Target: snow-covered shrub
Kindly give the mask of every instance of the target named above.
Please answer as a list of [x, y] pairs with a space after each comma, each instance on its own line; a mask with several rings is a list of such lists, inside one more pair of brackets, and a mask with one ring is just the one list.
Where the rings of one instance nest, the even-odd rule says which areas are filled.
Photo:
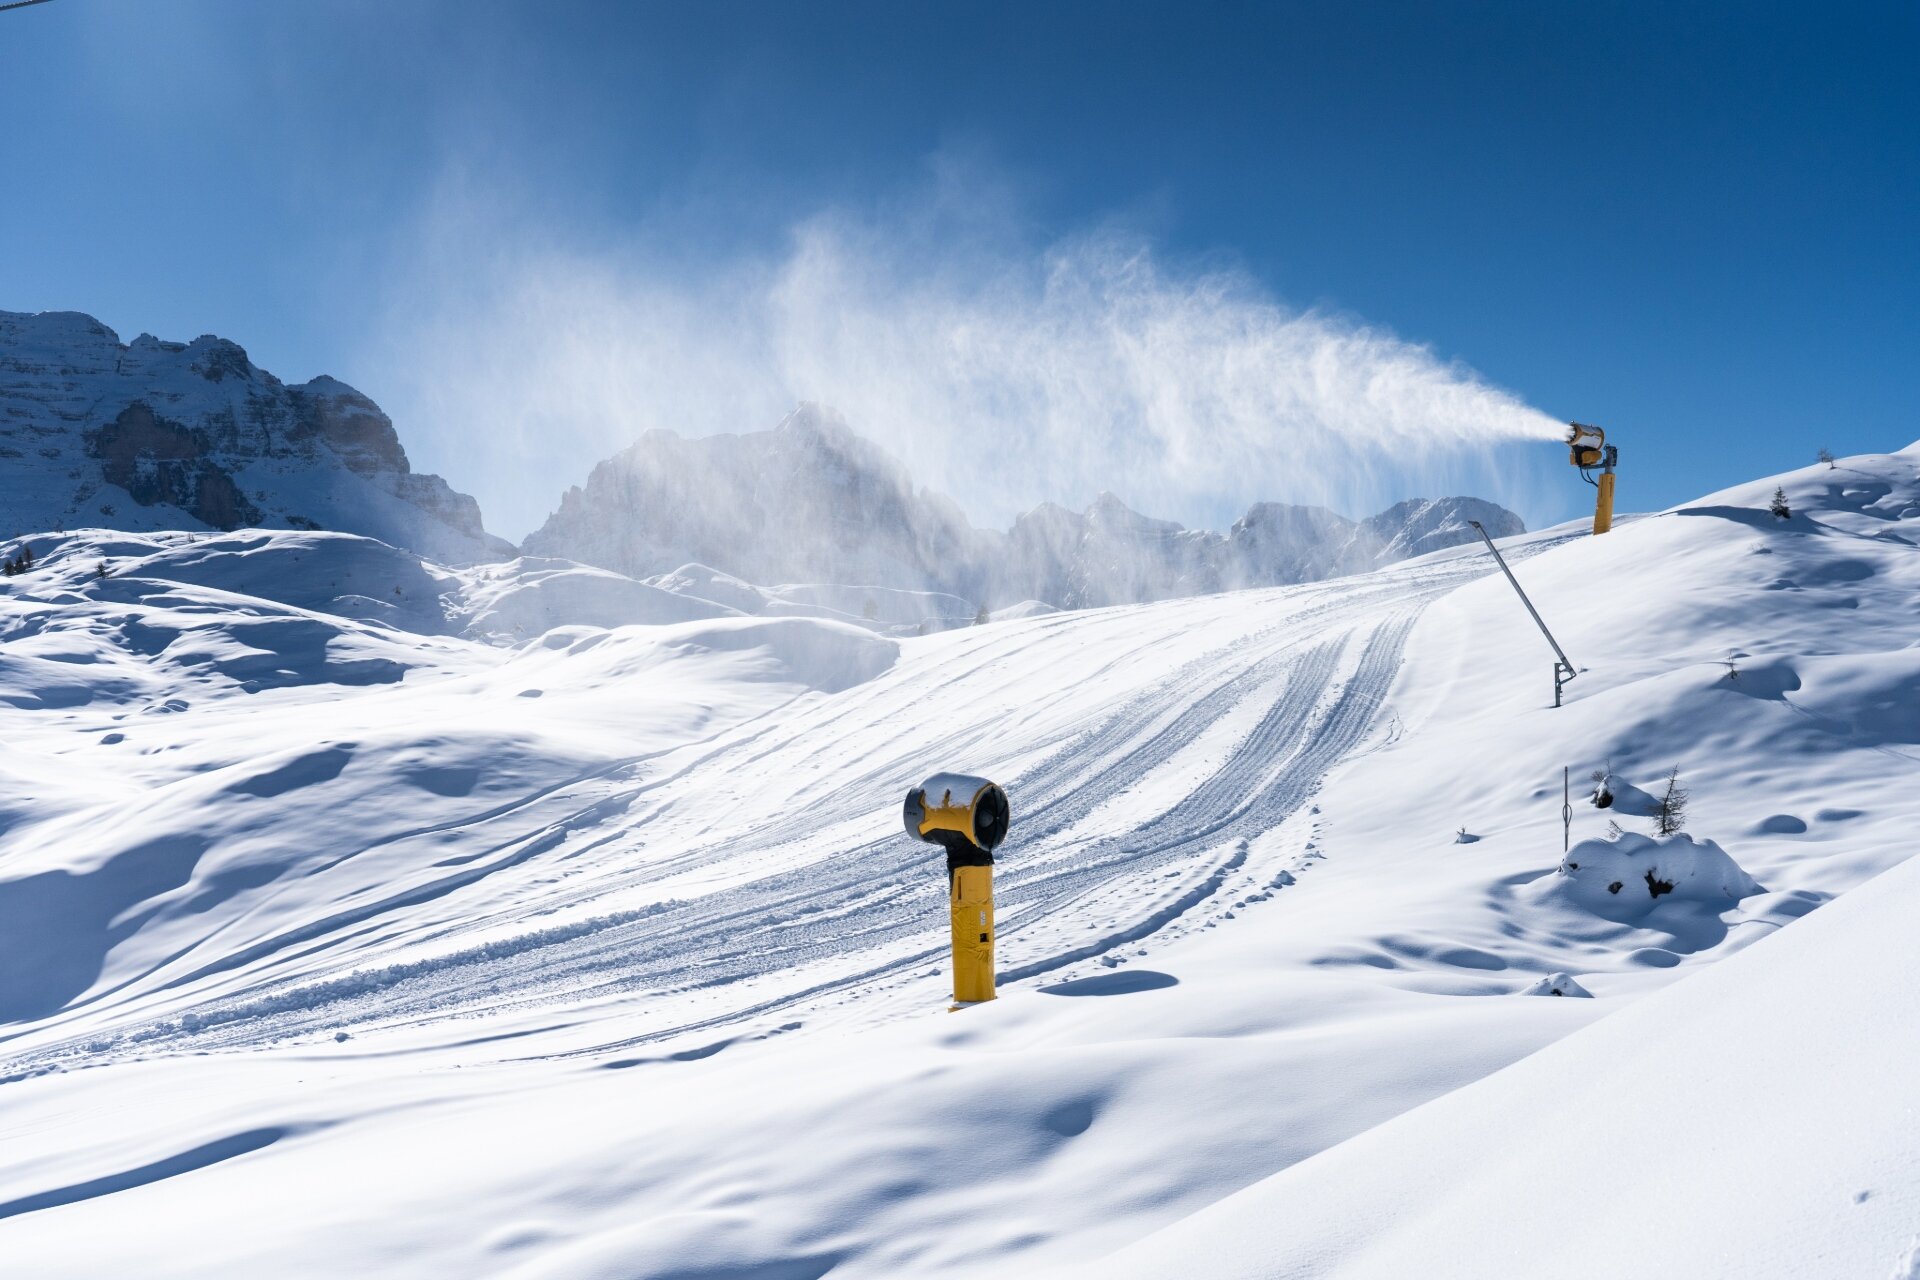
[[1551, 878], [1549, 892], [1612, 920], [1635, 920], [1668, 903], [1700, 903], [1719, 908], [1762, 889], [1718, 844], [1681, 834], [1654, 838], [1626, 831], [1617, 840], [1589, 839], [1576, 844], [1561, 863], [1558, 876]]

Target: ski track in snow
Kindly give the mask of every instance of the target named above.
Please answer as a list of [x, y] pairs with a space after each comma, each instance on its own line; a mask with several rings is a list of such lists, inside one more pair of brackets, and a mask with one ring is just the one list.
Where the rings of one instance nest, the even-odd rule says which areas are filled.
[[[1002, 983], [1023, 981], [1154, 939], [1208, 926], [1231, 907], [1288, 882], [1308, 857], [1295, 846], [1255, 854], [1256, 841], [1303, 811], [1326, 775], [1372, 734], [1413, 623], [1432, 600], [1491, 570], [1481, 556], [1464, 556], [1275, 593], [1273, 622], [1184, 662], [1089, 726], [1033, 732], [991, 717], [869, 756], [808, 796], [795, 827], [759, 814], [753, 788], [771, 770], [807, 768], [824, 743], [853, 739], [947, 696], [981, 701], [1022, 676], [995, 677], [995, 663], [1058, 632], [1069, 655], [1077, 627], [1101, 625], [1097, 614], [1061, 615], [1014, 634], [990, 627], [957, 639], [938, 677], [878, 681], [753, 720], [706, 744], [610, 764], [461, 820], [402, 833], [388, 843], [459, 830], [473, 839], [444, 875], [206, 961], [155, 985], [136, 980], [77, 1003], [52, 1022], [80, 1021], [87, 1030], [46, 1038], [0, 1063], [0, 1079], [136, 1056], [242, 1048], [371, 1024], [387, 1027], [581, 1002], [671, 996], [641, 1032], [561, 1053], [589, 1056], [780, 1016], [789, 1020], [830, 998], [896, 989], [945, 971], [938, 852], [905, 839], [891, 815], [895, 797], [935, 763], [1002, 759], [1028, 762], [1000, 779], [1015, 801], [1015, 830], [996, 873]], [[1191, 769], [1185, 796], [1130, 826], [1097, 826], [1117, 779], [1134, 780], [1169, 767], [1211, 732], [1231, 746]], [[401, 913], [484, 878], [528, 874], [516, 903], [487, 917], [414, 928]], [[1144, 630], [1139, 642], [1062, 681], [1058, 698], [1151, 651], [1166, 638]], [[656, 882], [665, 896], [637, 907], [588, 913], [611, 888]], [[210, 990], [183, 1015], [155, 1016], [150, 1001], [201, 983]], [[362, 951], [425, 942], [434, 950], [369, 966]], [[742, 865], [761, 873], [701, 892], [702, 878], [737, 879]], [[1046, 725], [1046, 705], [1026, 707], [1025, 724]], [[846, 831], [884, 829], [835, 849]], [[1556, 544], [1554, 538], [1518, 550], [1521, 559]]]

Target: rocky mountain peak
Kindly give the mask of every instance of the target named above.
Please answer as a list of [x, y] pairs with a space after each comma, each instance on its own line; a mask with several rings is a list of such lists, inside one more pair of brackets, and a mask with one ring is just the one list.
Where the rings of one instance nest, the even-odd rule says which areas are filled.
[[100, 525], [136, 531], [164, 529], [224, 530], [253, 525], [329, 529], [366, 534], [447, 562], [496, 558], [511, 548], [484, 532], [477, 503], [436, 477], [413, 472], [391, 421], [371, 399], [333, 377], [290, 386], [253, 364], [241, 345], [211, 334], [183, 344], [143, 334], [127, 345], [95, 318], [76, 312], [0, 313], [0, 523], [0, 535]]

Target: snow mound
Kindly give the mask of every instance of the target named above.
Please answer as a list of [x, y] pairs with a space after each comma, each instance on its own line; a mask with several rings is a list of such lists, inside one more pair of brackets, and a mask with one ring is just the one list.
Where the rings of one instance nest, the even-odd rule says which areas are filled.
[[740, 655], [744, 660], [737, 677], [799, 684], [819, 692], [836, 693], [867, 682], [891, 668], [899, 653], [899, 644], [852, 625], [817, 619], [742, 619], [677, 631], [668, 645], [680, 656], [697, 653]]
[[806, 618], [764, 619], [726, 618], [667, 627], [625, 629], [613, 632], [557, 628], [542, 646], [529, 646], [520, 662], [542, 662], [549, 649], [558, 649], [568, 662], [566, 679], [573, 687], [591, 690], [625, 682], [657, 683], [664, 669], [673, 666], [676, 680], [692, 679], [696, 670], [703, 679], [723, 683], [792, 685], [818, 692], [840, 692], [866, 682], [888, 670], [899, 655], [898, 643], [848, 623]]
[[146, 713], [174, 713], [204, 698], [314, 685], [360, 686], [398, 683], [407, 671], [444, 657], [409, 632], [430, 635], [446, 630], [439, 587], [453, 583], [406, 552], [359, 536], [252, 530], [209, 538], [89, 531], [33, 537], [36, 569], [0, 584], [0, 705], [26, 710], [61, 710], [144, 702]]
[[1634, 817], [1654, 817], [1660, 810], [1660, 799], [1648, 791], [1623, 779], [1609, 775], [1597, 783], [1590, 800], [1594, 807]]
[[811, 616], [828, 616], [864, 620], [869, 626], [895, 631], [934, 630], [973, 623], [978, 607], [967, 599], [946, 593], [869, 586], [826, 584], [787, 584], [774, 588], [770, 613], [796, 612]]
[[161, 534], [149, 537], [91, 532], [61, 543], [60, 569], [83, 579], [104, 564], [112, 578], [178, 583], [285, 605], [291, 608], [381, 624], [421, 635], [443, 634], [449, 629], [443, 595], [457, 585], [453, 576], [408, 551], [371, 538], [342, 533], [251, 529], [210, 536]]
[[1059, 608], [1039, 600], [1029, 599], [991, 612], [994, 621], [1008, 621], [1056, 614], [1061, 612]]
[[746, 614], [757, 614], [766, 610], [770, 597], [765, 590], [730, 574], [697, 562], [685, 564], [670, 572], [645, 579], [647, 584], [677, 594], [706, 600]]
[[767, 589], [703, 564], [689, 563], [675, 570], [646, 579], [647, 585], [690, 599], [717, 604], [750, 615], [818, 618], [852, 622], [883, 634], [902, 635], [924, 634], [973, 623], [979, 609], [972, 601], [946, 593], [868, 585], [821, 583], [784, 584]]
[[737, 616], [737, 611], [721, 604], [669, 591], [614, 573], [561, 560], [524, 557], [485, 573], [466, 593], [472, 613], [465, 632], [474, 639], [526, 639], [566, 625], [611, 628], [633, 625], [656, 625]]
[[1533, 996], [1592, 998], [1592, 993], [1566, 973], [1556, 972], [1540, 979], [1523, 989], [1519, 994]]
[[1616, 922], [1638, 922], [1665, 905], [1691, 903], [1722, 909], [1763, 890], [1739, 864], [1710, 839], [1697, 841], [1684, 833], [1668, 837], [1650, 837], [1627, 831], [1614, 840], [1599, 838], [1584, 840], [1573, 847], [1560, 864], [1557, 874], [1546, 881], [1541, 897], [1559, 899]]

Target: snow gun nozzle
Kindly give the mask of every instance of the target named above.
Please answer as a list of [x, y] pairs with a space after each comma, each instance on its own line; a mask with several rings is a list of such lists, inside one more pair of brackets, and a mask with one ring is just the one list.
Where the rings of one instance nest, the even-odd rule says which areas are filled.
[[978, 859], [975, 865], [992, 863], [991, 851], [1003, 841], [1010, 825], [1010, 808], [1005, 793], [997, 784], [980, 777], [944, 773], [933, 776], [908, 792], [903, 809], [903, 823], [910, 836], [945, 847], [950, 859]]
[[1566, 443], [1570, 446], [1570, 464], [1583, 470], [1588, 470], [1602, 465], [1605, 449], [1605, 432], [1598, 427], [1586, 424], [1570, 423]]

